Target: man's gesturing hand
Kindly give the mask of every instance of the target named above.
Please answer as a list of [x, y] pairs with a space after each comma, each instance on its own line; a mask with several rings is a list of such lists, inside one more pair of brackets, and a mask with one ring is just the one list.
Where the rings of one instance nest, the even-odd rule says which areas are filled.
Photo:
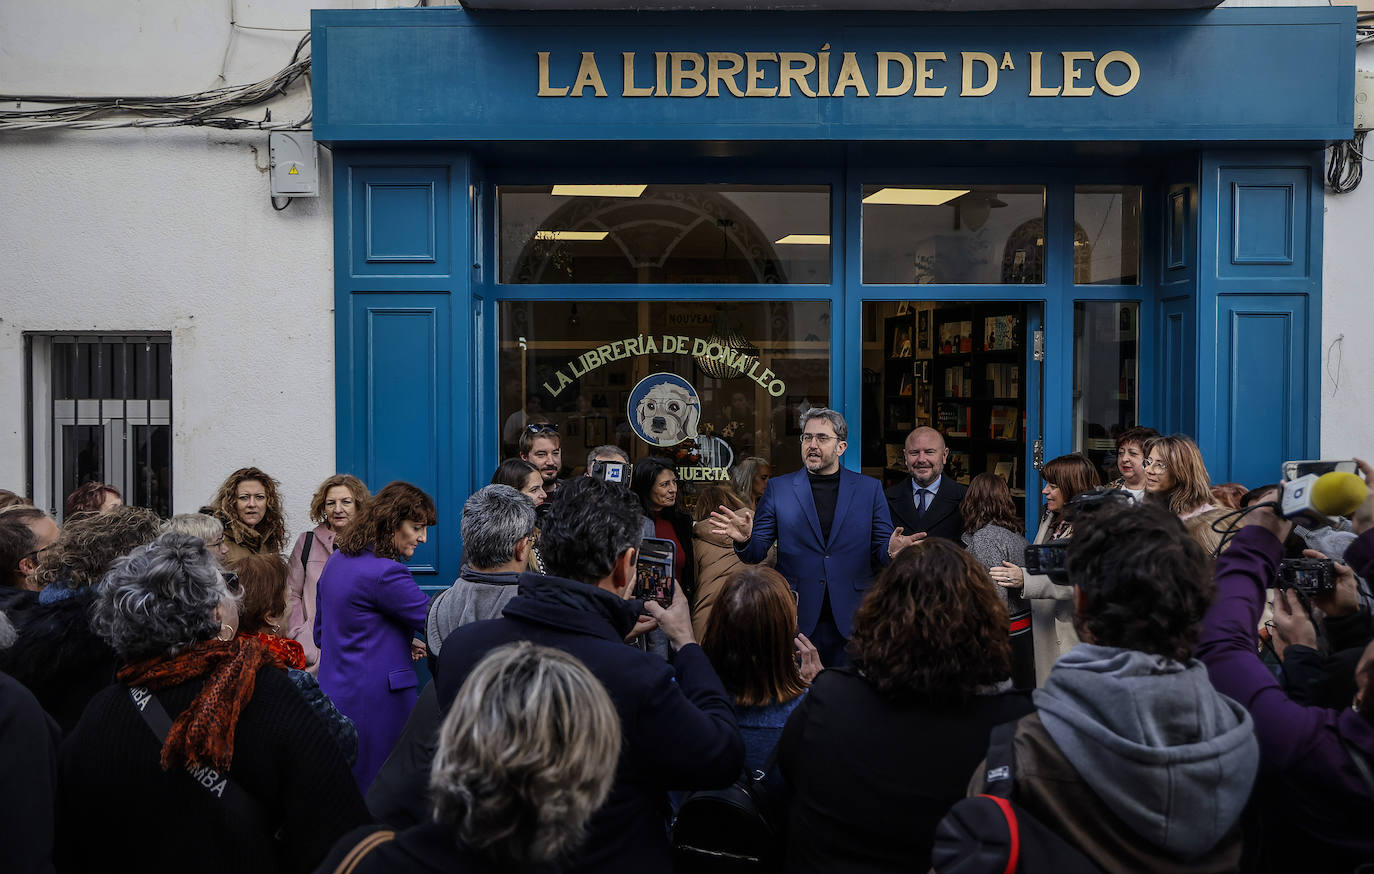
[[745, 509], [733, 510], [724, 505], [720, 505], [717, 510], [712, 512], [710, 517], [712, 530], [715, 534], [728, 536], [737, 543], [744, 543], [750, 540], [752, 532], [752, 514]]

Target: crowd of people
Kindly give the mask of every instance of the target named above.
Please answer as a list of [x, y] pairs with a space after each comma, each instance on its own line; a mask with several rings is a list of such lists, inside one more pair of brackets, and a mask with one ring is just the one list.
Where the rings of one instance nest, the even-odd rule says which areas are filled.
[[[1079, 453], [1043, 465], [1043, 513], [1027, 527], [1005, 479], [988, 472], [961, 484], [945, 471], [950, 451], [938, 430], [917, 427], [904, 443], [907, 478], [888, 487], [843, 466], [849, 428], [839, 412], [815, 408], [800, 421], [803, 469], [774, 476], [767, 460], [751, 456], [687, 501], [673, 461], [600, 445], [568, 479], [556, 428], [535, 422], [453, 521], [416, 485], [394, 481], [373, 493], [351, 474], [325, 478], [307, 505], [312, 526], [289, 546], [284, 499], [274, 478], [254, 466], [233, 471], [202, 510], [164, 520], [95, 482], [73, 492], [59, 521], [10, 491], [0, 497], [0, 791], [17, 802], [0, 822], [9, 871], [34, 872], [114, 869], [230, 871], [728, 871], [840, 872], [1070, 870], [1133, 871], [1354, 871], [1374, 861], [1374, 490], [1348, 518], [1287, 520], [1276, 510], [1281, 484], [1212, 484], [1194, 441], [1136, 426], [1118, 433], [1115, 481]], [[698, 799], [734, 786], [765, 802], [746, 823], [775, 848], [755, 861], [674, 840]], [[431, 599], [405, 565], [438, 523], [462, 535], [460, 576]], [[634, 598], [644, 538], [671, 543], [672, 599]], [[1309, 588], [1281, 583], [1284, 557], [1333, 558], [1330, 585]]]

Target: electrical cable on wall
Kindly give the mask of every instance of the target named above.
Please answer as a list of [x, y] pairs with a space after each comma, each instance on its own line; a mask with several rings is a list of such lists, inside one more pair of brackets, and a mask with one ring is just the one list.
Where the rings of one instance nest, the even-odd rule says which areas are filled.
[[1368, 131], [1357, 131], [1351, 140], [1332, 144], [1329, 148], [1326, 175], [1326, 186], [1335, 193], [1347, 193], [1357, 188], [1362, 180], [1363, 147]]
[[[308, 126], [313, 117], [309, 111], [301, 121], [272, 123], [270, 110], [259, 120], [224, 114], [257, 105], [284, 94], [293, 83], [303, 78], [308, 83], [312, 58], [300, 56], [311, 39], [307, 32], [297, 44], [288, 65], [268, 78], [248, 85], [229, 86], [193, 94], [169, 97], [111, 97], [99, 98], [43, 95], [0, 95], [0, 102], [53, 104], [51, 109], [0, 111], [0, 131], [70, 128], [82, 130], [187, 126], [199, 126], [233, 130], [249, 128], [261, 130], [296, 129]], [[111, 116], [146, 116], [142, 118], [107, 118]]]

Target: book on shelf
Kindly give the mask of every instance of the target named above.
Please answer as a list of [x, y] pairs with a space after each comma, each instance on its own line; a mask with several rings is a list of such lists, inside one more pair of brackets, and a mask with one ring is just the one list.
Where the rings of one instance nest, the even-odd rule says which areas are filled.
[[951, 322], [941, 323], [939, 331], [939, 351], [943, 354], [951, 354], [971, 352], [972, 348], [972, 321]]
[[939, 430], [949, 437], [970, 437], [971, 425], [971, 407], [961, 404], [942, 403], [938, 405], [936, 416]]
[[945, 472], [958, 482], [968, 484], [971, 478], [969, 453], [961, 451], [951, 451], [947, 459]]
[[892, 469], [905, 469], [903, 445], [889, 443], [884, 445], [885, 451], [886, 467]]
[[985, 350], [990, 351], [1011, 350], [1015, 348], [1016, 333], [1019, 322], [1018, 316], [1013, 315], [987, 316], [984, 321]]
[[1019, 397], [1020, 384], [1019, 373], [1020, 369], [1019, 365], [1004, 363], [987, 363], [985, 367], [984, 378], [993, 397], [1004, 398]]
[[944, 368], [944, 397], [972, 397], [972, 387], [971, 370], [960, 366]]
[[1015, 474], [1017, 467], [1017, 456], [1008, 454], [989, 454], [987, 457], [988, 471], [1003, 478], [1010, 485], [1015, 482]]
[[913, 396], [913, 375], [909, 372], [903, 372], [900, 382], [898, 394], [901, 396]]
[[1016, 407], [996, 405], [991, 408], [990, 416], [989, 437], [993, 439], [1010, 440], [1017, 440], [1020, 410]]

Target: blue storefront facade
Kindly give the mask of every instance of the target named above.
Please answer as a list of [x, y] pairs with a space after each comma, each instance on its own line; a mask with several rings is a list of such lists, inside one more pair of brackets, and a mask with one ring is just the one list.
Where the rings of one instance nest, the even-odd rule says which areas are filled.
[[[1323, 146], [1353, 131], [1354, 8], [1304, 7], [1146, 13], [515, 13], [435, 9], [314, 12], [314, 135], [334, 152], [338, 465], [374, 486], [406, 478], [436, 495], [442, 526], [413, 562], [423, 584], [446, 585], [458, 572], [457, 518], [466, 495], [487, 481], [525, 420], [560, 422], [570, 473], [582, 462], [567, 449], [617, 441], [637, 455], [687, 446], [703, 481], [728, 456], [771, 455], [776, 470], [791, 470], [789, 421], [801, 406], [829, 403], [852, 422], [846, 465], [884, 477], [901, 430], [925, 422], [951, 433], [966, 473], [1007, 472], [1034, 518], [1037, 462], [1068, 451], [1106, 451], [1112, 431], [1137, 423], [1196, 436], [1214, 481], [1272, 482], [1282, 459], [1318, 457]], [[700, 410], [678, 435], [655, 444], [635, 417], [645, 379], [676, 372]]]

